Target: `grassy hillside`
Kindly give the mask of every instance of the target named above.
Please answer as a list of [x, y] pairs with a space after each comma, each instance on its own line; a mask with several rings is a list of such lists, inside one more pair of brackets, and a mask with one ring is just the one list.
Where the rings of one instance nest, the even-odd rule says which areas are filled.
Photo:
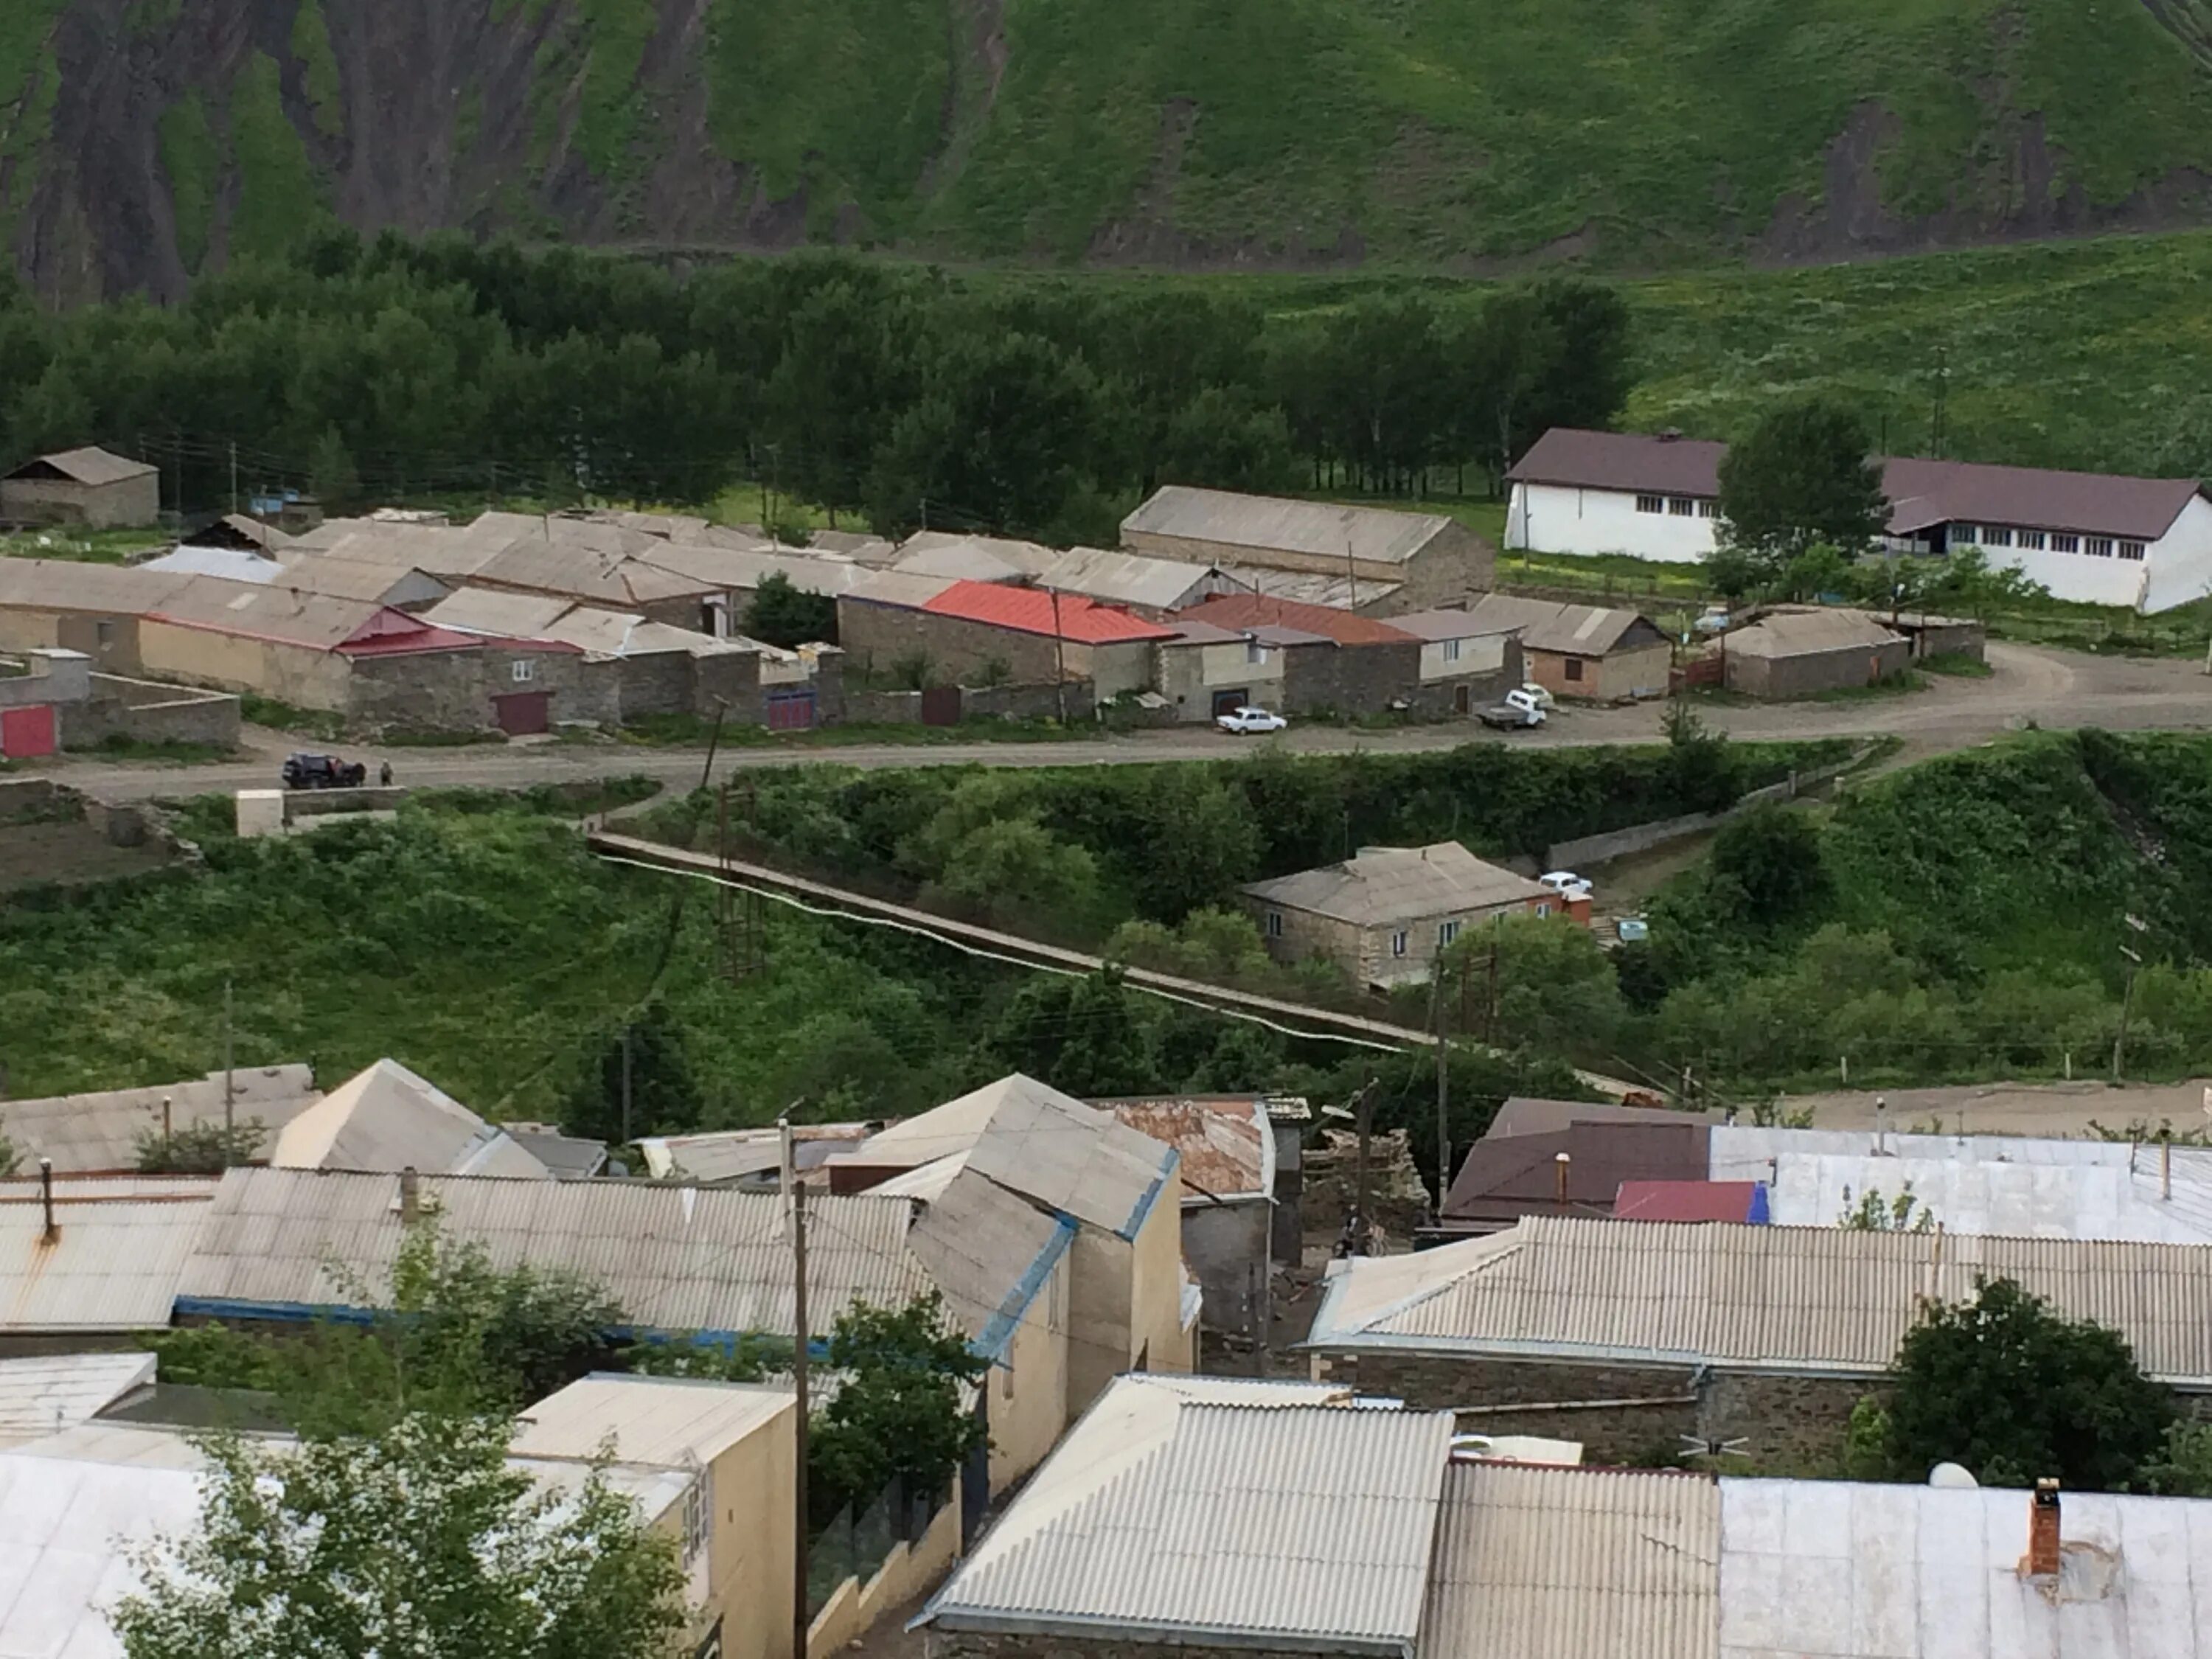
[[[1279, 267], [1379, 262], [1466, 270], [1537, 254], [1651, 267], [1749, 255], [1790, 259], [2206, 219], [2212, 118], [2200, 0], [2089, 8], [2072, 0], [823, 0], [779, 7], [736, 0], [18, 0], [0, 27], [0, 212], [20, 219], [15, 252], [58, 289], [180, 284], [199, 203], [198, 178], [150, 163], [166, 112], [190, 100], [220, 112], [221, 216], [324, 198], [362, 228], [459, 226], [634, 246], [762, 248], [826, 238], [953, 257]], [[271, 91], [302, 143], [315, 188], [267, 130]]]

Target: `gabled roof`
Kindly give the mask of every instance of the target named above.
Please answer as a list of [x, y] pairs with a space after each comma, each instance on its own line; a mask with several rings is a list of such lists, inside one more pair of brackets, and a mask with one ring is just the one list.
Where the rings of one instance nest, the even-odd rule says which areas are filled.
[[1192, 594], [1212, 579], [1233, 581], [1207, 565], [1110, 550], [1079, 547], [1059, 556], [1041, 575], [1043, 585], [1112, 604], [1170, 611], [1189, 602]]
[[1771, 1226], [1649, 1226], [1634, 1222], [1528, 1217], [1507, 1231], [1410, 1255], [1335, 1263], [1306, 1346], [1537, 1359], [1696, 1365], [1774, 1374], [1869, 1377], [1886, 1370], [1924, 1297], [1971, 1301], [1978, 1277], [2008, 1277], [2071, 1318], [2092, 1320], [2124, 1335], [2146, 1373], [2172, 1386], [2212, 1389], [2212, 1328], [2202, 1316], [2212, 1287], [2212, 1250], [2191, 1247]]
[[[722, 582], [684, 574], [641, 556], [605, 552], [564, 539], [548, 540], [525, 535], [509, 543], [473, 572], [470, 579], [477, 585], [560, 594], [622, 609], [673, 599], [700, 598], [722, 590]], [[668, 545], [648, 538], [648, 554], [661, 554]]]
[[795, 1409], [795, 1395], [785, 1387], [615, 1373], [593, 1373], [565, 1387], [520, 1413], [512, 1449], [518, 1456], [592, 1460], [610, 1449], [614, 1461], [635, 1465], [694, 1468], [711, 1463], [726, 1450]]
[[1844, 610], [1775, 611], [1748, 627], [1731, 631], [1725, 637], [1725, 649], [1734, 656], [1776, 659], [1850, 649], [1877, 649], [1898, 644], [1902, 637], [1862, 612]]
[[1513, 481], [1674, 495], [1711, 498], [1718, 495], [1718, 465], [1728, 447], [1724, 443], [1674, 436], [1556, 428], [1548, 430], [1508, 472]]
[[185, 573], [151, 571], [144, 567], [112, 566], [78, 561], [0, 557], [0, 608], [77, 611], [112, 615], [142, 615], [153, 611], [197, 579]]
[[39, 477], [52, 473], [87, 487], [100, 487], [157, 473], [155, 465], [121, 457], [100, 447], [89, 447], [46, 454], [21, 465], [6, 476], [11, 478]]
[[[137, 1170], [140, 1139], [158, 1136], [163, 1127], [163, 1102], [167, 1100], [169, 1128], [173, 1132], [225, 1121], [225, 1073], [217, 1070], [205, 1077], [151, 1086], [40, 1098], [0, 1101], [0, 1134], [15, 1148], [22, 1167], [34, 1170], [40, 1158], [51, 1160], [57, 1174], [115, 1173]], [[231, 1115], [239, 1124], [258, 1120], [272, 1133], [319, 1097], [311, 1067], [304, 1064], [237, 1067], [230, 1075]]]
[[908, 574], [1000, 583], [1040, 575], [1057, 564], [1061, 555], [1038, 544], [1004, 538], [951, 535], [945, 532], [921, 532], [902, 543], [890, 568]]
[[330, 596], [397, 605], [438, 599], [451, 590], [444, 580], [420, 569], [385, 562], [352, 558], [340, 552], [300, 555], [287, 560], [271, 580], [273, 584]]
[[1612, 1103], [1560, 1101], [1540, 1097], [1510, 1097], [1502, 1103], [1485, 1135], [1494, 1139], [1559, 1130], [1577, 1122], [1719, 1123], [1723, 1114], [1717, 1110], [1682, 1110], [1668, 1108], [1632, 1106]]
[[378, 1060], [292, 1119], [278, 1135], [268, 1159], [273, 1167], [392, 1172], [411, 1168], [422, 1172], [549, 1178], [550, 1172], [502, 1129], [489, 1123], [404, 1066], [388, 1058]]
[[871, 566], [839, 556], [730, 547], [705, 542], [680, 541], [656, 545], [640, 556], [643, 562], [722, 591], [747, 592], [756, 590], [772, 575], [781, 575], [799, 592], [835, 597], [851, 591], [874, 573]]
[[1327, 916], [1366, 927], [1491, 908], [1550, 896], [1539, 884], [1479, 859], [1458, 842], [1444, 842], [1421, 848], [1364, 848], [1352, 859], [1243, 887], [1243, 892], [1268, 905]]
[[330, 652], [380, 630], [416, 632], [424, 625], [395, 610], [384, 617], [385, 607], [376, 601], [342, 599], [276, 586], [198, 576], [171, 593], [148, 613], [153, 619], [183, 626]]
[[154, 1382], [158, 1361], [151, 1352], [121, 1352], [53, 1354], [0, 1360], [0, 1447], [58, 1432], [88, 1421], [125, 1394]]
[[[1633, 610], [1571, 604], [1491, 593], [1479, 599], [1468, 613], [1482, 631], [1518, 630], [1524, 648], [1565, 654], [1601, 657], [1622, 647], [1666, 643], [1666, 635], [1656, 624]], [[1403, 627], [1406, 619], [1393, 619]]]
[[1517, 624], [1492, 621], [1463, 607], [1443, 607], [1391, 617], [1388, 619], [1389, 626], [1431, 643], [1510, 633]]
[[1122, 535], [1145, 534], [1216, 544], [1247, 553], [1279, 550], [1340, 560], [1349, 557], [1373, 563], [1405, 563], [1454, 525], [1449, 517], [1168, 485], [1162, 488], [1122, 521]]
[[872, 1135], [836, 1162], [913, 1170], [946, 1158], [964, 1158], [965, 1168], [1039, 1205], [1129, 1239], [1136, 1237], [1164, 1182], [1178, 1169], [1175, 1150], [1102, 1111], [1018, 1073]]
[[1256, 594], [1217, 594], [1177, 613], [1178, 622], [1199, 622], [1229, 629], [1247, 629], [1261, 626], [1285, 627], [1322, 636], [1347, 646], [1409, 642], [1419, 637], [1390, 623], [1328, 606], [1305, 604]]
[[566, 1135], [548, 1126], [511, 1121], [502, 1126], [520, 1146], [539, 1162], [557, 1179], [581, 1180], [599, 1176], [608, 1165], [608, 1148], [603, 1140]]
[[[1482, 1139], [1469, 1149], [1449, 1187], [1443, 1213], [1449, 1219], [1498, 1219], [1530, 1212], [1611, 1212], [1623, 1182], [1632, 1181], [1701, 1181], [1707, 1170], [1706, 1127], [1687, 1119], [1670, 1123], [1578, 1122], [1553, 1132]], [[1558, 1201], [1560, 1156], [1566, 1161], [1566, 1204]]]
[[196, 1244], [217, 1183], [208, 1178], [55, 1179], [56, 1237], [47, 1237], [40, 1181], [0, 1177], [0, 1330], [9, 1334], [126, 1332], [166, 1328], [180, 1275]]
[[[637, 1143], [649, 1174], [656, 1179], [678, 1179], [714, 1184], [776, 1176], [781, 1167], [781, 1130], [772, 1127], [640, 1139]], [[874, 1130], [866, 1123], [794, 1126], [794, 1164], [801, 1170], [813, 1170], [835, 1154], [853, 1150]]]
[[1274, 1141], [1265, 1098], [1246, 1096], [1218, 1097], [1182, 1097], [1101, 1100], [1091, 1104], [1111, 1113], [1118, 1121], [1175, 1149], [1188, 1206], [1217, 1199], [1273, 1194], [1275, 1170]]
[[[917, 607], [932, 614], [958, 618], [1077, 643], [1099, 645], [1172, 638], [1172, 631], [1082, 596], [967, 580], [956, 580]], [[867, 597], [875, 598], [878, 590], [872, 585]]]
[[1412, 1656], [1419, 1632], [1453, 1421], [1451, 1414], [1288, 1402], [1218, 1388], [1195, 1397], [1169, 1382], [1135, 1374], [1117, 1379], [1073, 1428], [916, 1621], [951, 1630]]
[[142, 571], [161, 574], [213, 576], [230, 580], [266, 585], [279, 577], [284, 568], [281, 562], [258, 551], [216, 546], [203, 546], [186, 544], [157, 558], [146, 561], [132, 568]]
[[[1710, 1476], [1678, 1472], [1545, 1467], [1471, 1460], [1451, 1463], [1445, 1476], [1419, 1659], [1720, 1659], [1722, 1486]], [[1803, 1627], [1827, 1632], [1834, 1626], [1808, 1622]]]

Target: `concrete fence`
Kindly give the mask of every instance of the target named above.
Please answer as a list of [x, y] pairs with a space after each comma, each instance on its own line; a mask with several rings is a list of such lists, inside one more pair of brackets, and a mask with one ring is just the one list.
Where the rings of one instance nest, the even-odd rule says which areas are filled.
[[[1789, 800], [1831, 781], [1857, 763], [1861, 754], [1846, 760], [1791, 774], [1788, 779], [1747, 793], [1729, 807], [1718, 812], [1694, 814], [1656, 821], [1553, 844], [1542, 862], [1547, 868], [1578, 870], [1711, 831], [1764, 804]], [[1532, 873], [1540, 860], [1527, 860]]]
[[[1062, 700], [1052, 684], [1030, 684], [960, 688], [961, 719], [1049, 719], [1057, 717]], [[916, 690], [875, 690], [848, 687], [844, 693], [844, 720], [850, 724], [920, 724], [922, 720], [922, 693]], [[1065, 707], [1070, 722], [1091, 719], [1096, 704], [1093, 684], [1089, 679], [1070, 680], [1065, 687]]]

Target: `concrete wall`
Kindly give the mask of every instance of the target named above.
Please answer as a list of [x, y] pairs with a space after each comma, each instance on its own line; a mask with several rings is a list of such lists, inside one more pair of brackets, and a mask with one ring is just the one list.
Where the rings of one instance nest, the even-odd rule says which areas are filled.
[[1621, 554], [1664, 562], [1697, 562], [1709, 556], [1715, 547], [1717, 520], [1694, 510], [1689, 514], [1638, 512], [1635, 493], [1576, 487], [1516, 483], [1509, 501], [1506, 541], [1508, 549], [1571, 554]]
[[1299, 646], [1287, 648], [1283, 712], [1293, 714], [1324, 712], [1348, 717], [1387, 713], [1394, 699], [1413, 703], [1421, 692], [1421, 642], [1410, 640], [1352, 646], [1325, 645]]
[[1504, 668], [1508, 649], [1516, 644], [1513, 635], [1505, 634], [1472, 636], [1462, 640], [1427, 641], [1421, 647], [1419, 675], [1424, 682], [1452, 679], [1497, 672]]
[[1159, 1372], [1183, 1372], [1191, 1370], [1192, 1359], [1182, 1322], [1183, 1258], [1181, 1202], [1184, 1188], [1178, 1175], [1169, 1176], [1156, 1195], [1132, 1246], [1131, 1325], [1126, 1367]]
[[1201, 1197], [1185, 1200], [1182, 1213], [1183, 1252], [1203, 1295], [1202, 1322], [1206, 1328], [1252, 1339], [1261, 1334], [1267, 1300], [1267, 1281], [1275, 1208], [1268, 1198], [1247, 1195], [1216, 1202]]
[[75, 650], [91, 657], [98, 669], [129, 674], [140, 671], [139, 618], [135, 615], [0, 607], [0, 652], [55, 647]]
[[1087, 671], [1099, 701], [1108, 701], [1125, 691], [1141, 691], [1153, 687], [1155, 647], [1151, 641], [1135, 641], [1092, 646], [1087, 650]]
[[149, 617], [142, 620], [138, 628], [140, 663], [145, 672], [176, 681], [234, 691], [251, 691], [300, 708], [345, 712], [351, 682], [346, 660], [337, 653], [312, 647], [221, 633]]
[[[1055, 719], [1063, 700], [1070, 724], [1091, 719], [1096, 707], [1092, 686], [1088, 680], [1078, 680], [1059, 689], [1049, 684], [962, 688], [962, 719]], [[921, 720], [921, 693], [859, 690], [842, 694], [842, 719], [854, 723], [915, 724]]]
[[1071, 1311], [1074, 1267], [1072, 1251], [1061, 1256], [1045, 1284], [1032, 1298], [1009, 1345], [1007, 1364], [994, 1364], [981, 1382], [986, 1392], [985, 1413], [989, 1431], [988, 1486], [994, 1496], [1025, 1475], [1045, 1457], [1077, 1412], [1071, 1400]]
[[959, 1554], [961, 1514], [957, 1482], [951, 1500], [940, 1508], [918, 1540], [896, 1543], [881, 1565], [866, 1583], [849, 1577], [820, 1609], [809, 1629], [808, 1659], [823, 1659], [849, 1646], [885, 1617], [907, 1605], [943, 1579]]
[[1529, 678], [1559, 697], [1607, 702], [1665, 696], [1668, 690], [1673, 647], [1662, 640], [1599, 658], [1532, 649], [1525, 652]]
[[[550, 693], [549, 720], [618, 724], [621, 708], [620, 664], [613, 659], [588, 659], [578, 652], [524, 645], [486, 645], [448, 651], [419, 652], [352, 659], [344, 708], [363, 724], [390, 729], [459, 731], [493, 729], [497, 724], [494, 697], [531, 692]], [[527, 678], [514, 678], [517, 663], [527, 664]]]
[[718, 1620], [721, 1621], [723, 1652], [729, 1656], [760, 1656], [762, 1659], [790, 1659], [793, 1644], [790, 1597], [796, 1551], [791, 1520], [795, 1499], [794, 1401], [718, 1456], [707, 1472], [711, 1513], [707, 1598], [698, 1610], [688, 1652]]
[[1755, 697], [1781, 699], [1815, 695], [1824, 691], [1863, 687], [1909, 669], [1912, 651], [1908, 642], [1899, 637], [1887, 643], [1776, 657], [1756, 656], [1731, 652], [1726, 655], [1726, 685], [1729, 690]]
[[192, 743], [227, 750], [238, 746], [241, 720], [240, 700], [234, 694], [198, 690], [106, 675], [94, 675], [90, 699], [58, 708], [61, 743], [64, 748], [86, 748], [115, 734], [137, 741]]
[[1241, 690], [1250, 703], [1279, 711], [1283, 706], [1286, 653], [1279, 648], [1249, 646], [1242, 641], [1231, 644], [1161, 644], [1154, 651], [1156, 689], [1174, 705], [1179, 721], [1206, 724], [1213, 719], [1213, 698], [1219, 692]]
[[1855, 759], [1796, 773], [1784, 781], [1747, 793], [1728, 809], [1717, 813], [1686, 815], [1553, 844], [1540, 866], [1577, 870], [1713, 830], [1734, 817], [1768, 802], [1787, 800], [1840, 775], [1856, 763]]
[[[2200, 495], [2190, 501], [2163, 538], [2150, 544], [2144, 567], [2144, 585], [2138, 603], [2146, 612], [2156, 612], [2187, 604], [2212, 592], [2212, 504]], [[2084, 562], [2100, 563], [2105, 561], [2085, 559]]]
[[[1441, 929], [1445, 921], [1457, 922], [1461, 937], [1481, 925], [1510, 915], [1534, 914], [1551, 901], [1531, 898], [1501, 905], [1366, 928], [1332, 918], [1271, 904], [1248, 896], [1243, 903], [1255, 915], [1271, 957], [1291, 966], [1318, 954], [1334, 963], [1360, 986], [1426, 981], [1442, 945]], [[1267, 918], [1271, 913], [1281, 915], [1280, 933], [1270, 933]], [[1398, 934], [1404, 933], [1404, 952], [1396, 950]]]
[[1455, 717], [1471, 718], [1482, 708], [1499, 701], [1506, 691], [1522, 685], [1526, 677], [1524, 657], [1518, 640], [1505, 636], [1493, 666], [1478, 672], [1425, 678], [1408, 700], [1412, 712], [1419, 718], [1443, 720]]
[[1071, 1416], [1079, 1414], [1114, 1377], [1130, 1369], [1135, 1348], [1132, 1337], [1132, 1295], [1135, 1277], [1133, 1245], [1113, 1234], [1086, 1224], [1080, 1226], [1068, 1255], [1071, 1265], [1067, 1406]]
[[1081, 672], [1075, 660], [1080, 647], [1059, 648], [1050, 638], [956, 617], [841, 597], [838, 600], [839, 641], [851, 665], [867, 674], [884, 675], [902, 660], [919, 655], [927, 658], [934, 678], [949, 681], [979, 675], [994, 662], [1006, 664], [1014, 682], [1028, 684], [1053, 681], [1065, 656], [1070, 673]]
[[101, 486], [88, 486], [64, 479], [11, 479], [0, 481], [0, 518], [34, 523], [79, 526], [91, 529], [150, 526], [157, 523], [160, 513], [159, 473], [150, 472]]

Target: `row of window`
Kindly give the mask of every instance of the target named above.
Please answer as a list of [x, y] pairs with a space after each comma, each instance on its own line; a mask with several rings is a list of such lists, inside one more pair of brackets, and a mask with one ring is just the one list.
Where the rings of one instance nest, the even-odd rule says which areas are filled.
[[1636, 496], [1635, 509], [1640, 513], [1674, 516], [1712, 519], [1717, 515], [1717, 501], [1711, 499], [1676, 496], [1669, 497], [1658, 495], [1639, 495]]
[[1948, 541], [1954, 546], [2016, 547], [2027, 550], [2045, 550], [2140, 561], [2146, 556], [2146, 544], [2141, 541], [2033, 529], [1996, 526], [1959, 524], [1951, 526]]

